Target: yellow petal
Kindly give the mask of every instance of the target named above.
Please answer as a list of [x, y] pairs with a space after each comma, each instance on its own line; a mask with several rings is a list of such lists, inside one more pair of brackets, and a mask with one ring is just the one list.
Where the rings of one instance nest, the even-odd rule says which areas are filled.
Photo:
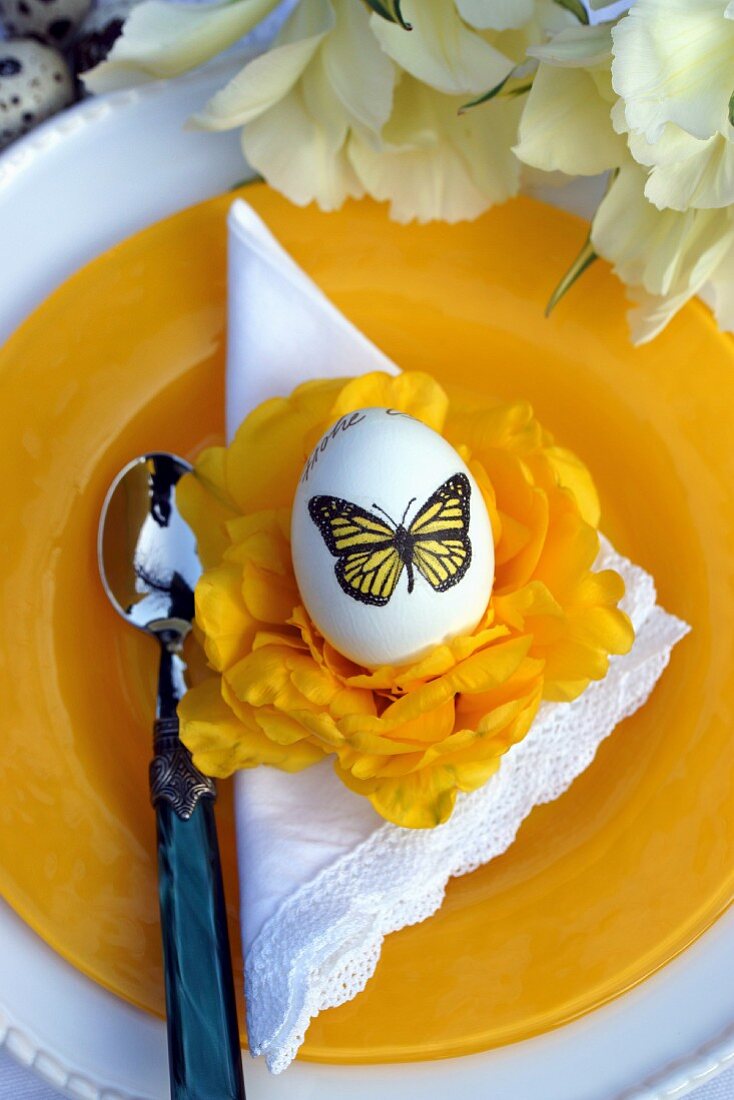
[[575, 641], [586, 645], [591, 649], [596, 649], [611, 654], [625, 654], [630, 650], [634, 641], [634, 632], [631, 622], [626, 614], [616, 608], [602, 607], [592, 607], [572, 616], [568, 636]]
[[411, 415], [436, 431], [441, 433], [448, 406], [448, 398], [442, 387], [429, 375], [414, 371], [392, 376], [382, 372], [374, 372], [363, 375], [347, 383], [342, 390], [332, 408], [332, 416], [334, 420], [358, 409], [373, 406], [391, 408]]
[[284, 746], [291, 746], [301, 742], [308, 738], [309, 730], [300, 722], [290, 715], [271, 707], [264, 706], [251, 709], [252, 718], [256, 725], [276, 744]]
[[255, 634], [256, 624], [246, 607], [241, 594], [241, 570], [235, 565], [224, 563], [204, 573], [196, 586], [195, 595], [197, 623], [204, 633], [206, 654], [211, 666], [221, 672], [229, 667], [248, 652]]
[[317, 748], [305, 742], [287, 746], [278, 745], [262, 733], [253, 721], [245, 723], [238, 719], [222, 699], [217, 677], [189, 690], [179, 704], [178, 712], [181, 725], [181, 737], [192, 753], [196, 765], [206, 774], [218, 777], [225, 777], [240, 769], [266, 764], [288, 771], [298, 771], [318, 761], [323, 755]]
[[293, 576], [284, 577], [278, 573], [272, 573], [247, 561], [242, 570], [241, 579], [243, 601], [248, 611], [253, 618], [265, 623], [286, 624], [299, 601], [299, 595]]
[[456, 446], [458, 442], [467, 444], [479, 461], [483, 462], [484, 451], [501, 449], [512, 454], [524, 454], [537, 448], [541, 442], [541, 428], [534, 416], [532, 407], [527, 401], [499, 402], [490, 400], [478, 410], [475, 402], [465, 403], [459, 400], [453, 400], [446, 426], [446, 435]]
[[360, 794], [367, 796], [378, 813], [387, 820], [397, 825], [408, 828], [432, 828], [448, 820], [454, 807], [457, 791], [452, 769], [441, 767], [420, 770], [405, 777], [358, 779], [335, 762], [335, 771], [345, 785]]
[[290, 508], [259, 512], [229, 520], [226, 525], [227, 534], [232, 543], [225, 555], [228, 560], [242, 563], [251, 562], [263, 569], [284, 576], [292, 577], [293, 573], [290, 546]]
[[344, 379], [311, 382], [297, 388], [289, 398], [275, 398], [265, 402], [252, 411], [240, 427], [227, 451], [226, 472], [227, 490], [243, 514], [276, 508], [290, 509], [296, 484], [308, 454], [303, 438], [327, 416], [337, 393], [344, 387]]
[[[290, 654], [285, 647], [269, 646], [250, 653], [226, 672], [225, 681], [236, 698], [252, 707], [260, 707], [277, 704], [277, 700], [290, 688], [289, 670], [286, 663]], [[294, 708], [301, 706], [304, 700], [294, 693]]]
[[544, 449], [544, 455], [554, 472], [560, 486], [572, 492], [584, 521], [594, 527], [598, 527], [600, 519], [600, 505], [597, 491], [590, 472], [581, 460], [569, 450], [554, 445]]
[[211, 448], [201, 454], [195, 465], [195, 473], [182, 476], [176, 487], [176, 501], [182, 515], [196, 535], [199, 556], [205, 569], [219, 563], [229, 544], [225, 525], [235, 515], [233, 502], [226, 497], [221, 487], [211, 476], [212, 472], [224, 463], [224, 448]]

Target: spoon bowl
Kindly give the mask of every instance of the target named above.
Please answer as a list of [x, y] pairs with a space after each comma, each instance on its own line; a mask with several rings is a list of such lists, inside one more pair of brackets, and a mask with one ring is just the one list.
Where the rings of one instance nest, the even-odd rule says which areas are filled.
[[103, 504], [98, 533], [98, 559], [101, 578], [109, 599], [120, 615], [133, 625], [159, 637], [176, 635], [182, 640], [190, 629], [194, 614], [193, 591], [201, 572], [195, 536], [177, 508], [175, 490], [179, 479], [191, 470], [191, 466], [178, 456], [156, 451], [134, 459], [123, 468], [112, 483]]

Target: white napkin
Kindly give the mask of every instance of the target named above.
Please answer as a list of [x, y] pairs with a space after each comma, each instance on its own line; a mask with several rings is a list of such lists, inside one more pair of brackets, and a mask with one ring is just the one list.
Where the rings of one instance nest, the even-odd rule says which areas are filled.
[[[534, 806], [557, 798], [591, 762], [600, 743], [622, 719], [643, 705], [669, 660], [671, 649], [689, 628], [657, 606], [652, 578], [604, 544], [598, 565], [617, 569], [626, 578], [625, 606], [638, 634], [631, 654], [612, 659], [610, 673], [571, 704], [544, 704], [527, 738], [507, 752], [498, 771], [484, 788], [459, 798], [451, 820], [435, 830], [404, 830], [381, 821], [366, 800], [352, 794], [335, 778], [328, 760], [294, 776], [265, 767], [236, 776], [236, 807], [248, 1030], [252, 1054], [263, 1054], [274, 1073], [283, 1070], [295, 1056], [313, 1015], [355, 997], [375, 970], [385, 934], [428, 917], [440, 907], [448, 879], [474, 869], [509, 848], [522, 821]], [[280, 247], [254, 211], [239, 199], [230, 211], [227, 424], [230, 438], [248, 411], [265, 398], [290, 392], [297, 383], [315, 377], [351, 375], [377, 369], [398, 373], [395, 366], [346, 319]]]

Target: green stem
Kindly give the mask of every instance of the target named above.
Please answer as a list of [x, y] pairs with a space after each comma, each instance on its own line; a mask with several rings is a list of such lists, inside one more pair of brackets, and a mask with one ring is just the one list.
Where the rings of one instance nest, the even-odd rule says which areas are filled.
[[552, 293], [545, 310], [545, 316], [548, 317], [559, 302], [581, 276], [593, 263], [598, 258], [591, 241], [590, 232], [585, 242], [579, 253]]
[[[513, 75], [512, 71], [501, 82], [479, 97], [462, 105], [459, 109], [458, 114], [461, 115], [475, 107], [490, 101], [497, 96], [502, 94]], [[532, 80], [516, 87], [507, 89], [504, 93], [506, 98], [514, 98], [527, 92], [532, 88]]]

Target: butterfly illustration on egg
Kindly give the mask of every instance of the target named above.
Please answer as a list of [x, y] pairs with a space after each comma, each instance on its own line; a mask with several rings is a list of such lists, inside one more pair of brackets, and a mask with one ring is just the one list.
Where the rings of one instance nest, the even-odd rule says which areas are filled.
[[472, 552], [469, 530], [471, 486], [466, 475], [460, 472], [451, 476], [431, 494], [407, 527], [406, 518], [416, 498], [409, 501], [398, 524], [378, 504], [371, 505], [384, 519], [344, 499], [328, 495], [313, 496], [308, 503], [308, 510], [330, 553], [336, 558], [335, 575], [342, 590], [356, 601], [379, 607], [385, 606], [392, 596], [405, 569], [407, 573], [407, 593], [414, 592], [415, 571], [438, 593], [444, 592], [460, 582], [471, 564]]

